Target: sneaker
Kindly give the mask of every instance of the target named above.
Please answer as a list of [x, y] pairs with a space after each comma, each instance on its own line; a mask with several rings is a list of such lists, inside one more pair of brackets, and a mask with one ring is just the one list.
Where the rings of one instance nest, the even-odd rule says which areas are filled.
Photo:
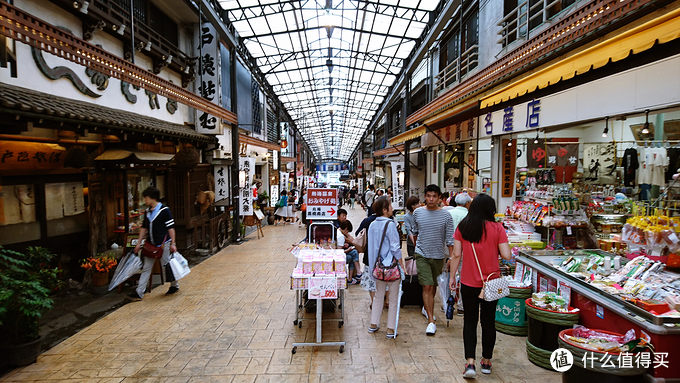
[[168, 291], [167, 291], [165, 295], [170, 295], [174, 294], [178, 292], [179, 288], [174, 286], [171, 286]]
[[460, 316], [464, 316], [464, 311], [462, 310], [457, 310], [457, 315]]
[[386, 338], [391, 339], [393, 339], [397, 337], [398, 336], [398, 332], [393, 331], [395, 330], [389, 329], [387, 331]]
[[429, 323], [426, 329], [426, 334], [429, 336], [435, 335], [436, 331], [436, 325], [433, 323]]
[[481, 372], [484, 374], [490, 374], [491, 372], [491, 363], [486, 364], [486, 363], [481, 362]]
[[[421, 313], [422, 311], [423, 316], [425, 316], [428, 320], [429, 318], [426, 311], [423, 306]], [[436, 320], [436, 316], [433, 315], [433, 320], [437, 321]]]
[[476, 374], [475, 367], [476, 366], [467, 364], [465, 366], [465, 370], [463, 376], [465, 378], [470, 379], [474, 379], [476, 378]]
[[368, 330], [369, 333], [374, 333], [379, 330], [380, 326], [375, 326], [377, 327], [369, 327]]
[[136, 291], [134, 293], [128, 294], [125, 295], [126, 299], [127, 299], [133, 302], [137, 301], [141, 301], [142, 299]]

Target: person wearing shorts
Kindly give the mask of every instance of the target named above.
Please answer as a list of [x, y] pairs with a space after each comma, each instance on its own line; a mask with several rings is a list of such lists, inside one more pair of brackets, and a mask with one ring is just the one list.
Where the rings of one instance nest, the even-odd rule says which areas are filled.
[[338, 249], [343, 249], [346, 256], [346, 263], [349, 269], [349, 272], [347, 276], [348, 284], [354, 285], [361, 283], [361, 270], [359, 260], [359, 254], [352, 244], [353, 238], [350, 233], [353, 228], [350, 221], [345, 220], [340, 223], [336, 236], [337, 246]]
[[425, 196], [426, 206], [415, 210], [413, 214], [415, 223], [412, 229], [413, 234], [417, 236], [415, 255], [418, 279], [423, 288], [424, 314], [429, 322], [425, 333], [430, 336], [436, 333], [434, 310], [434, 303], [437, 285], [437, 279], [442, 272], [446, 258], [452, 256], [454, 245], [454, 237], [453, 220], [449, 212], [439, 207], [441, 195], [441, 190], [438, 185], [430, 184], [425, 189]]

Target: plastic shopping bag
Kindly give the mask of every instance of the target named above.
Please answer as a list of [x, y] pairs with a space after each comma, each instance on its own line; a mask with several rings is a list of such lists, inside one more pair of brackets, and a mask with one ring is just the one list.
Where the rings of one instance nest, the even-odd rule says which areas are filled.
[[442, 308], [446, 310], [448, 298], [452, 294], [449, 287], [449, 283], [450, 273], [448, 272], [442, 272], [437, 279], [438, 286], [439, 290]]
[[139, 271], [143, 265], [142, 260], [134, 252], [130, 252], [121, 259], [115, 271], [111, 281], [109, 285], [108, 291], [110, 291], [124, 282]]
[[184, 277], [190, 273], [190, 269], [187, 261], [178, 251], [172, 254], [169, 264], [172, 270], [173, 275], [175, 280], [178, 280]]

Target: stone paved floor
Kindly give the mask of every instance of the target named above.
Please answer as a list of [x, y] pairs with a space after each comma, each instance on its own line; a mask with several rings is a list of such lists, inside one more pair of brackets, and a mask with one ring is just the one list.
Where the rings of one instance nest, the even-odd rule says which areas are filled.
[[[36, 363], [14, 371], [3, 377], [0, 381], [79, 382], [290, 382], [463, 382], [462, 369], [463, 364], [462, 317], [455, 317], [448, 326], [440, 319], [436, 336], [428, 338], [424, 333], [427, 322], [415, 306], [402, 309], [397, 340], [386, 340], [384, 330], [370, 335], [366, 330], [370, 318], [368, 294], [359, 286], [351, 286], [347, 295], [345, 325], [340, 330], [336, 323], [324, 323], [324, 341], [343, 340], [348, 344], [341, 355], [336, 347], [298, 348], [296, 355], [291, 354], [292, 342], [315, 341], [315, 321], [305, 322], [302, 330], [293, 325], [294, 295], [289, 289], [289, 277], [296, 260], [286, 249], [304, 237], [303, 230], [293, 225], [264, 227], [265, 238], [259, 239], [253, 233], [245, 244], [231, 246], [197, 266], [181, 283], [180, 293], [164, 297], [165, 287], [156, 288], [141, 301], [128, 304], [41, 355]], [[559, 374], [536, 367], [526, 359], [525, 338], [498, 334], [492, 375], [477, 377], [482, 382], [553, 382], [561, 380]], [[363, 217], [363, 210], [350, 211], [350, 219], [357, 227]]]

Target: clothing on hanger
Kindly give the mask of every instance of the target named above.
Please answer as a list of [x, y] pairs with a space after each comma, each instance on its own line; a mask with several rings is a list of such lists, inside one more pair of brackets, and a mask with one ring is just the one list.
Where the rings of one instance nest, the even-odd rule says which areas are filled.
[[634, 148], [629, 148], [625, 150], [622, 161], [622, 166], [624, 170], [624, 186], [635, 186], [636, 172], [639, 167], [638, 156], [638, 151]]

